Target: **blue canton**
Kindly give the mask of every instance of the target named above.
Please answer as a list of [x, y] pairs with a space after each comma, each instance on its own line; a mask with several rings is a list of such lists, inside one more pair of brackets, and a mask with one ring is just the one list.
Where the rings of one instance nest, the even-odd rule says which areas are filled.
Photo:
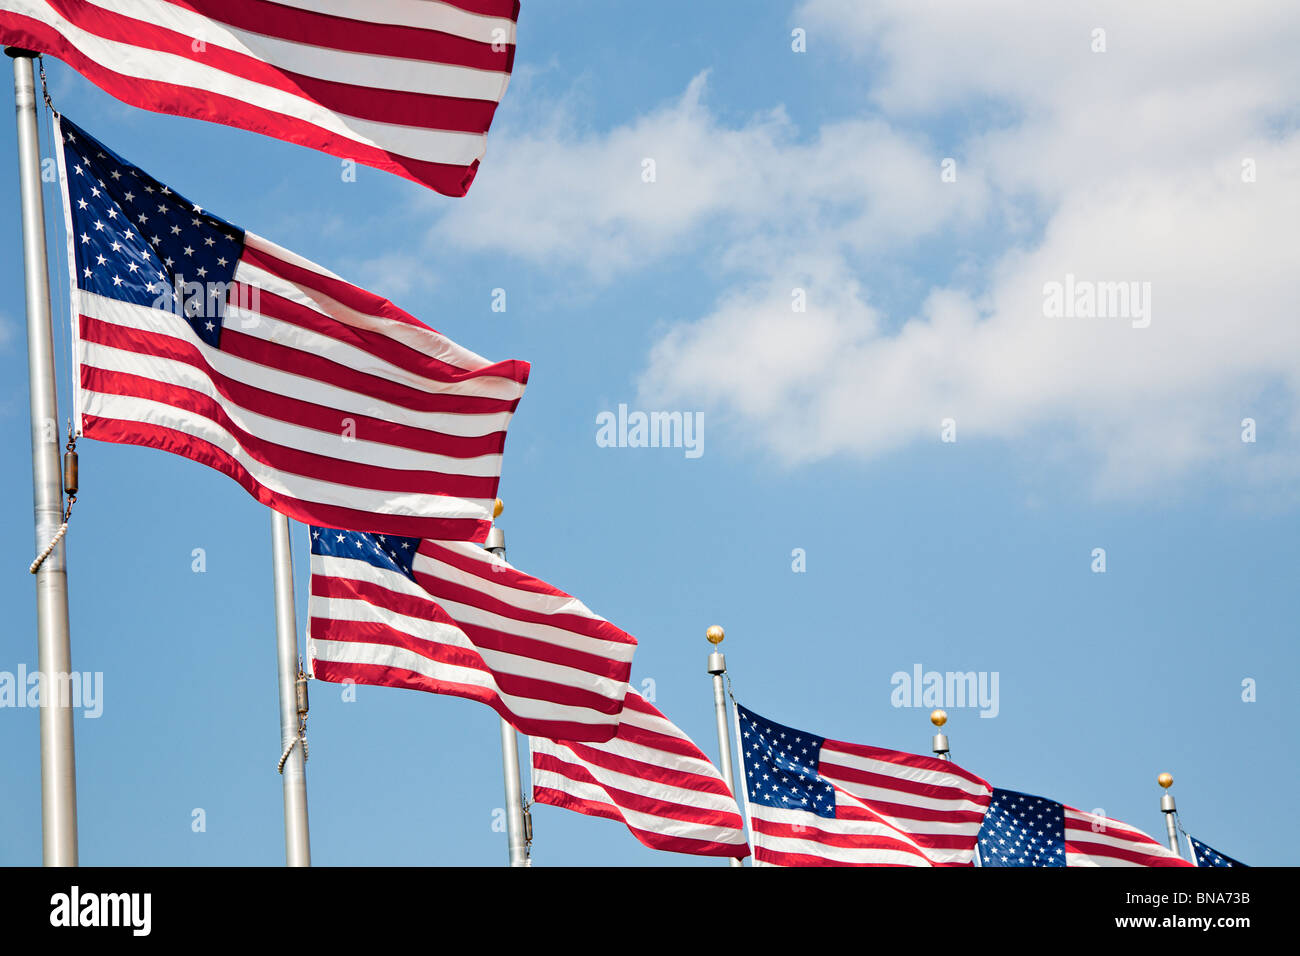
[[412, 566], [415, 554], [420, 544], [420, 538], [365, 533], [310, 526], [312, 554], [363, 560], [378, 568], [397, 572], [414, 581]]
[[822, 817], [835, 818], [835, 802], [834, 786], [819, 776], [818, 769], [823, 738], [774, 723], [737, 705], [740, 723], [742, 762], [745, 770], [748, 799], [753, 804], [810, 812]]
[[1064, 805], [1043, 798], [1007, 790], [995, 789], [978, 835], [979, 860], [983, 866], [1010, 867], [1066, 867]]
[[1195, 864], [1199, 867], [1246, 867], [1247, 865], [1220, 853], [1207, 845], [1193, 838], [1187, 833], [1187, 838], [1193, 852]]
[[203, 342], [219, 348], [227, 295], [245, 242], [243, 230], [205, 211], [114, 153], [67, 119], [60, 118], [77, 286], [83, 291], [172, 313], [184, 319]]

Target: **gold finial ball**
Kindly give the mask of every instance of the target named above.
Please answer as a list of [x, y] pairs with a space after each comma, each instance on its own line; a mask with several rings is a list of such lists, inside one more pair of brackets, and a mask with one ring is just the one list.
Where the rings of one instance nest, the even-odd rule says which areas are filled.
[[1167, 772], [1159, 774], [1157, 781], [1162, 788], [1169, 788], [1173, 782], [1173, 775]]
[[502, 500], [500, 498], [496, 498], [493, 507], [493, 517], [494, 519], [498, 517], [502, 514], [504, 507]]
[[949, 717], [943, 709], [934, 709], [930, 715], [930, 720], [934, 726], [941, 727], [945, 725]]
[[708, 628], [706, 632], [706, 639], [715, 646], [721, 643], [725, 636], [724, 629], [718, 625], [713, 625]]

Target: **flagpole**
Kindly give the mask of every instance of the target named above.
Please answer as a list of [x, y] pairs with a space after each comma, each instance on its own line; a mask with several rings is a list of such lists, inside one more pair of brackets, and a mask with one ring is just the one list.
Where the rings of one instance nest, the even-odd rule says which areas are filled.
[[[58, 439], [57, 392], [41, 180], [34, 61], [35, 53], [12, 47], [5, 49], [13, 62], [27, 318], [34, 527], [37, 553], [43, 552], [58, 533], [64, 518]], [[68, 687], [66, 677], [71, 671], [70, 632], [64, 543], [58, 542], [36, 571], [38, 666], [41, 675], [40, 730], [43, 860], [45, 866], [77, 866], [78, 858], [75, 757], [72, 701], [69, 693], [56, 693], [56, 688]]]
[[[706, 639], [715, 647], [708, 657], [707, 670], [712, 677], [713, 684], [715, 713], [720, 754], [719, 768], [728, 787], [734, 797], [736, 791], [732, 766], [732, 753], [724, 683], [726, 671], [725, 655], [716, 649], [726, 636], [722, 626], [713, 625], [706, 630]], [[730, 856], [729, 865], [733, 867], [744, 867], [741, 860]]]
[[[930, 720], [937, 730], [932, 739], [932, 750], [939, 759], [951, 762], [950, 747], [947, 735], [941, 731], [949, 718], [943, 709], [934, 709], [930, 715]], [[982, 857], [979, 853], [978, 838], [973, 851], [972, 862], [975, 867], [982, 867]]]
[[307, 708], [305, 677], [300, 680], [294, 588], [288, 517], [271, 509], [272, 560], [275, 601], [277, 664], [282, 755], [280, 768], [283, 786], [286, 866], [305, 867], [311, 865], [305, 765], [305, 741], [303, 730]]
[[1169, 849], [1181, 857], [1181, 852], [1177, 833], [1176, 818], [1176, 807], [1174, 797], [1167, 789], [1173, 784], [1173, 776], [1166, 772], [1158, 775], [1157, 782], [1164, 791], [1161, 798], [1161, 809], [1164, 815], [1166, 823]]
[[[502, 717], [500, 723], [500, 735], [505, 796], [509, 867], [531, 867], [528, 830], [526, 823], [519, 763], [518, 731]], [[505, 561], [506, 555], [504, 532], [494, 524], [490, 531], [483, 547], [488, 551]], [[499, 498], [494, 502], [493, 513], [494, 521], [503, 511], [503, 502]]]

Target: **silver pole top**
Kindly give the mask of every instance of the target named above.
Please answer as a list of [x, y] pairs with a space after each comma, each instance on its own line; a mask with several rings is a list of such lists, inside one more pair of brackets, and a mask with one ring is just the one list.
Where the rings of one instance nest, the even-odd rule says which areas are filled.
[[1176, 812], [1175, 799], [1168, 789], [1173, 784], [1173, 776], [1166, 772], [1160, 774], [1157, 779], [1158, 784], [1165, 790], [1161, 798], [1161, 810], [1166, 813], [1171, 813]]
[[706, 640], [714, 646], [714, 651], [709, 655], [707, 669], [708, 673], [716, 676], [726, 672], [725, 655], [716, 648], [723, 640], [726, 634], [721, 626], [713, 625], [708, 628], [706, 632]]
[[949, 742], [947, 736], [941, 730], [948, 720], [946, 712], [941, 709], [934, 709], [930, 715], [930, 722], [940, 731], [932, 737], [932, 750], [938, 756], [945, 758], [949, 755]]
[[[504, 553], [505, 547], [504, 532], [494, 524], [489, 531], [483, 547], [487, 550], [500, 554]], [[493, 509], [493, 519], [498, 518], [503, 511], [503, 501], [498, 497], [494, 502]]]

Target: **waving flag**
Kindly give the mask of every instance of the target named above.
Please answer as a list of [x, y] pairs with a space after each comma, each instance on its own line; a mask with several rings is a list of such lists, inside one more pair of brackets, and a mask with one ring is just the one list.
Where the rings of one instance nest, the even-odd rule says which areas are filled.
[[475, 176], [496, 107], [506, 91], [514, 56], [518, 0], [90, 0], [0, 0], [0, 43], [54, 55], [111, 94], [132, 106], [220, 123], [268, 135], [398, 174], [451, 196], [464, 196]]
[[976, 837], [992, 790], [985, 781], [954, 764], [940, 759], [827, 739], [775, 723], [738, 706], [741, 750], [755, 863], [786, 866], [972, 866]]
[[636, 640], [596, 614], [575, 598], [517, 570], [478, 546], [461, 542], [440, 542], [312, 527], [308, 654], [316, 677], [328, 681], [401, 687], [470, 698], [488, 704], [523, 733], [571, 740], [607, 741], [617, 733]]
[[531, 737], [534, 801], [624, 822], [636, 838], [652, 849], [691, 854], [742, 858], [750, 854], [738, 805], [719, 772], [688, 736], [634, 690], [629, 689], [617, 736], [605, 743], [587, 744]]
[[996, 789], [979, 834], [980, 857], [983, 866], [1023, 867], [1102, 867], [1125, 866], [1147, 867], [1192, 865], [1146, 834], [1130, 826], [1097, 814], [1084, 812], [1044, 798], [1008, 790]]
[[1193, 864], [1198, 867], [1247, 867], [1248, 865], [1240, 862], [1217, 851], [1185, 833], [1192, 852]]
[[259, 501], [303, 522], [431, 538], [482, 541], [490, 526], [507, 427], [528, 378], [528, 363], [488, 363], [380, 298], [207, 212], [121, 158], [66, 119], [56, 121], [69, 242], [80, 432], [89, 438], [150, 446], [192, 458], [231, 476]]

